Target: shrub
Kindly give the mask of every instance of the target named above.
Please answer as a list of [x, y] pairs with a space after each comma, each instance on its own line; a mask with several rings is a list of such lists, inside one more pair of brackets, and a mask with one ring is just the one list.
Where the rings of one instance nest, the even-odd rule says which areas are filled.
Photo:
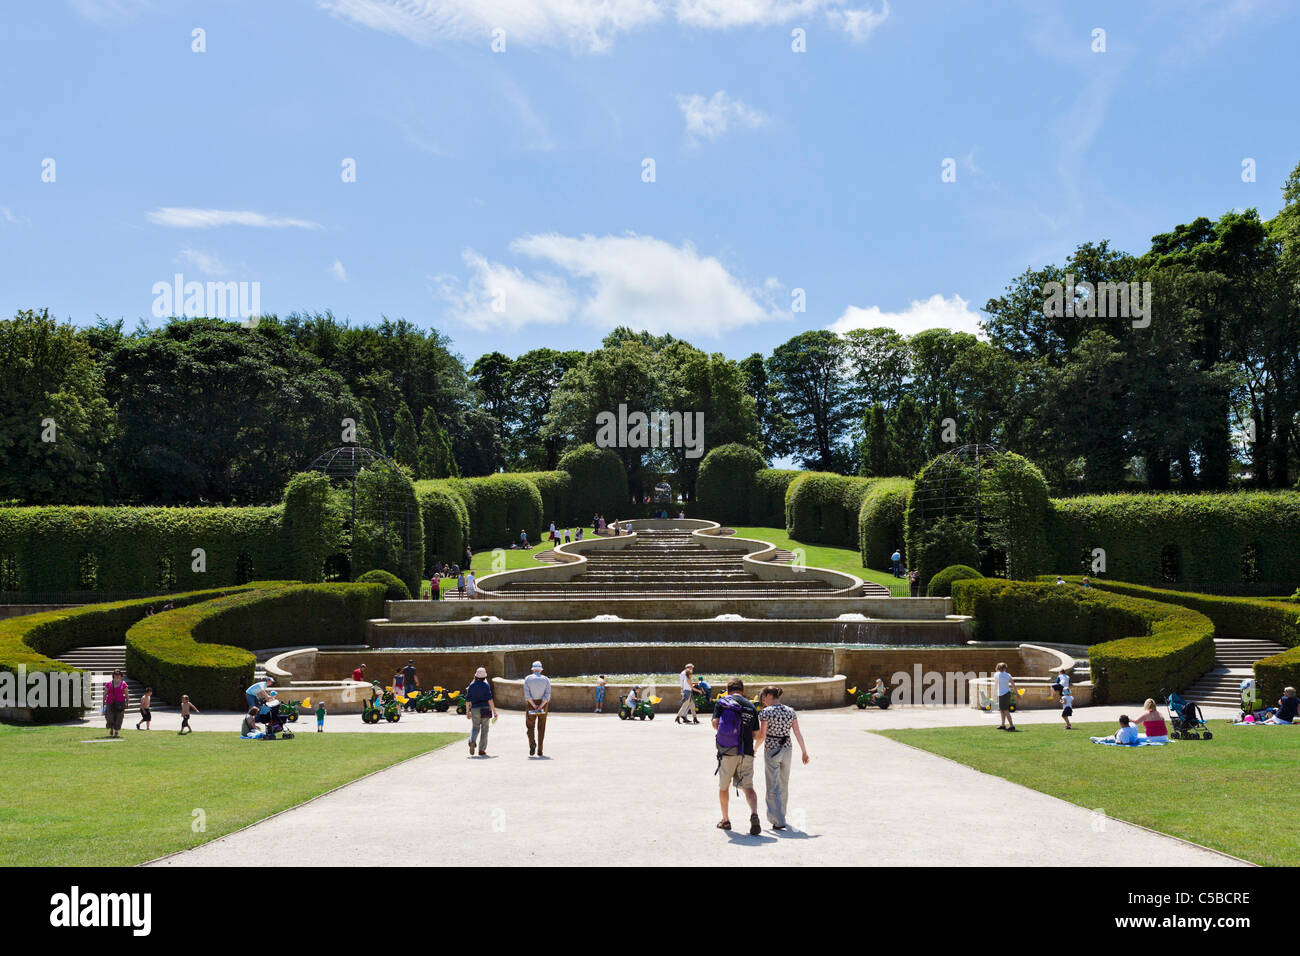
[[798, 470], [780, 469], [761, 469], [754, 475], [754, 489], [751, 500], [749, 521], [756, 526], [778, 528], [784, 528], [786, 520], [786, 498], [789, 486], [802, 472]]
[[1214, 625], [1207, 616], [1193, 609], [1078, 586], [987, 579], [961, 580], [952, 583], [955, 612], [973, 616], [981, 639], [1032, 643], [1046, 639], [1089, 645], [1094, 703], [1139, 701], [1163, 691], [1187, 687], [1214, 665]]
[[858, 546], [862, 556], [862, 567], [885, 570], [891, 567], [890, 558], [895, 549], [901, 549], [905, 540], [904, 528], [907, 505], [912, 489], [912, 480], [904, 478], [885, 478], [874, 483], [863, 498], [858, 517]]
[[958, 564], [946, 567], [932, 577], [927, 588], [927, 597], [951, 597], [951, 587], [954, 582], [959, 580], [978, 579], [985, 577], [978, 571], [966, 565]]
[[765, 467], [762, 455], [752, 447], [737, 443], [716, 446], [704, 458], [699, 467], [696, 483], [696, 500], [711, 519], [723, 524], [743, 524], [750, 520], [754, 512], [755, 475]]
[[526, 478], [508, 474], [496, 474], [477, 478], [447, 480], [447, 486], [462, 497], [466, 504], [469, 517], [470, 545], [475, 549], [505, 547], [517, 539], [521, 530], [527, 530], [531, 541], [539, 540], [543, 524], [542, 501], [537, 486]]
[[462, 496], [446, 486], [446, 482], [426, 480], [416, 483], [416, 492], [421, 514], [425, 541], [426, 569], [435, 562], [459, 562], [470, 537], [469, 514], [465, 500]]
[[421, 515], [413, 482], [404, 471], [384, 468], [366, 468], [356, 475], [355, 518], [352, 529], [351, 569], [354, 577], [376, 568], [389, 571], [401, 579], [411, 591], [418, 593], [424, 570], [424, 539]]
[[798, 541], [855, 547], [858, 540], [858, 518], [863, 499], [872, 485], [882, 479], [863, 478], [822, 472], [804, 472], [790, 483], [786, 496], [786, 528], [789, 535]]
[[[79, 669], [52, 659], [75, 647], [117, 645], [124, 644], [127, 630], [162, 602], [158, 597], [106, 603], [9, 618], [0, 622], [0, 670], [16, 674], [19, 665], [24, 665], [28, 673], [43, 672], [73, 673]], [[256, 588], [277, 587], [283, 582], [263, 582], [240, 588], [215, 589], [169, 595], [166, 599], [179, 608]], [[33, 712], [39, 722], [55, 722], [78, 718], [81, 708], [40, 708]]]
[[519, 477], [532, 481], [538, 489], [542, 504], [542, 524], [547, 526], [552, 519], [559, 525], [572, 525], [576, 521], [585, 523], [591, 515], [574, 514], [571, 505], [569, 492], [572, 480], [571, 476], [563, 470], [551, 471], [512, 473]]
[[152, 686], [160, 698], [177, 702], [184, 693], [200, 706], [234, 709], [243, 708], [243, 690], [253, 682], [255, 659], [252, 650], [309, 643], [319, 645], [363, 643], [365, 622], [382, 614], [384, 586], [371, 583], [345, 584], [293, 584], [255, 588], [144, 618], [135, 623], [126, 633], [127, 670], [135, 678]]
[[401, 580], [389, 572], [379, 569], [375, 569], [364, 573], [356, 578], [356, 583], [375, 583], [385, 586], [385, 600], [411, 600], [411, 592]]
[[[1245, 492], [1206, 494], [1153, 493], [1101, 495], [1051, 500], [1046, 522], [1055, 570], [1090, 573], [1094, 548], [1105, 551], [1105, 573], [1136, 584], [1156, 585], [1178, 583], [1255, 586], [1267, 592], [1284, 593], [1293, 589], [1300, 576], [1300, 494], [1291, 492]], [[1166, 572], [1181, 564], [1176, 580], [1166, 580]]]
[[566, 452], [559, 461], [558, 468], [570, 474], [569, 497], [569, 508], [576, 520], [585, 525], [593, 513], [602, 514], [611, 522], [620, 516], [622, 506], [629, 501], [627, 473], [623, 463], [615, 453], [588, 443]]
[[321, 472], [304, 472], [293, 475], [285, 487], [282, 519], [284, 558], [282, 574], [289, 578], [310, 582], [321, 581], [326, 559], [341, 548], [342, 515], [335, 506], [329, 478]]

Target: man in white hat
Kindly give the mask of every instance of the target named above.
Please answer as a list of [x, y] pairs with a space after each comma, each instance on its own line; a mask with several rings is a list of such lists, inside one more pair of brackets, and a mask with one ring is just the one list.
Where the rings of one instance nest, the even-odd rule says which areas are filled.
[[525, 700], [526, 724], [530, 755], [543, 756], [543, 749], [547, 712], [551, 695], [551, 682], [542, 673], [542, 665], [540, 661], [534, 661], [531, 667], [531, 674], [523, 680], [523, 691]]
[[466, 715], [471, 723], [471, 731], [469, 739], [469, 749], [471, 757], [475, 755], [477, 740], [478, 756], [487, 757], [486, 746], [491, 721], [496, 719], [495, 703], [491, 685], [487, 680], [487, 673], [485, 667], [479, 667], [476, 672], [474, 681], [466, 688]]

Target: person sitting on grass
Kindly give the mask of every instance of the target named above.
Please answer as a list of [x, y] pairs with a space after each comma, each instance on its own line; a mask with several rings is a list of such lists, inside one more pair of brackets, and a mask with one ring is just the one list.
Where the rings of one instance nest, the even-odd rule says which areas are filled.
[[1300, 709], [1300, 700], [1294, 687], [1288, 686], [1283, 690], [1283, 697], [1278, 700], [1278, 706], [1275, 712], [1267, 719], [1266, 723], [1277, 724], [1290, 724], [1294, 722]]
[[1168, 740], [1168, 728], [1153, 699], [1149, 698], [1145, 701], [1143, 713], [1137, 718], [1136, 723], [1142, 730], [1143, 734], [1149, 739]]
[[1121, 715], [1118, 719], [1119, 729], [1113, 734], [1112, 738], [1119, 744], [1130, 745], [1134, 745], [1138, 743], [1139, 737], [1138, 731], [1132, 724], [1128, 715]]
[[241, 724], [240, 733], [240, 737], [249, 737], [260, 733], [258, 726], [257, 719], [259, 712], [258, 708], [254, 707], [250, 707], [248, 711], [244, 716]]

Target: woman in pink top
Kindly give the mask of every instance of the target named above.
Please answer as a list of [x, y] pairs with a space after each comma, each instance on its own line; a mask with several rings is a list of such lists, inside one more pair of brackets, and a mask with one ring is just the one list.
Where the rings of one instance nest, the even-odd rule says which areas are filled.
[[1168, 738], [1168, 729], [1153, 699], [1148, 698], [1144, 704], [1144, 711], [1135, 721], [1147, 738]]
[[119, 738], [128, 699], [128, 690], [122, 670], [115, 670], [109, 683], [105, 685], [104, 694], [104, 700], [106, 723], [110, 738]]

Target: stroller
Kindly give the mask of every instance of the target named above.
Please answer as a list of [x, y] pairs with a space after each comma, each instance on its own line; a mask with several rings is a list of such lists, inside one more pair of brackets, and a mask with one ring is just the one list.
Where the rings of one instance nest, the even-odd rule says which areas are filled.
[[1170, 735], [1171, 739], [1210, 740], [1214, 738], [1208, 726], [1198, 705], [1184, 699], [1176, 693], [1169, 693], [1165, 701], [1170, 714], [1171, 730]]
[[[290, 718], [286, 715], [281, 715], [281, 702], [273, 697], [267, 704], [268, 708], [267, 713], [259, 716], [258, 720], [265, 724], [265, 733], [262, 739], [269, 740], [277, 739], [277, 733], [280, 739], [293, 739], [295, 735], [292, 731], [287, 729], [285, 725]], [[297, 719], [295, 714], [293, 719]]]

